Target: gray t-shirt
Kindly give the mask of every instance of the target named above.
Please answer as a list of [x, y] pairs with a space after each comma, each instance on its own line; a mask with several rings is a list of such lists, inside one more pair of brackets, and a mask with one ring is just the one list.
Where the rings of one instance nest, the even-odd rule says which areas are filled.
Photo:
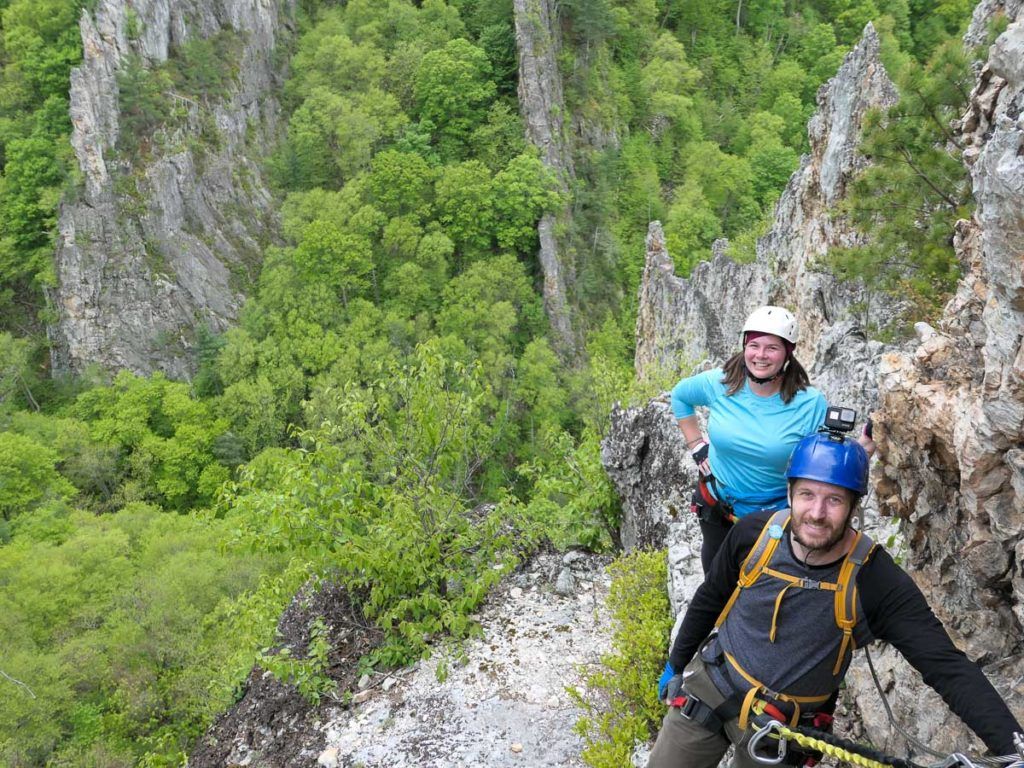
[[[844, 634], [836, 625], [834, 602], [836, 592], [826, 589], [800, 588], [762, 571], [758, 580], [742, 591], [719, 631], [720, 648], [734, 657], [741, 666], [772, 691], [798, 696], [826, 695], [837, 689], [849, 664], [851, 653], [847, 652], [837, 675], [832, 673]], [[806, 566], [793, 556], [788, 529], [776, 548], [768, 567], [807, 580], [833, 583], [837, 582], [843, 559], [825, 566]], [[873, 640], [857, 598], [857, 621], [853, 635], [857, 648]], [[736, 692], [742, 693], [752, 687], [728, 662], [725, 667]], [[769, 638], [774, 614], [776, 632], [774, 642]], [[776, 616], [776, 601], [781, 591], [789, 586], [781, 600]]]

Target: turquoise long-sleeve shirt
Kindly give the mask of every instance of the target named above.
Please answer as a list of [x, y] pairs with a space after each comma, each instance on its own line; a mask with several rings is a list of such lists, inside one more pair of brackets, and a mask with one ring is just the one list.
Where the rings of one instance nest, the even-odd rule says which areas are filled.
[[681, 419], [695, 414], [694, 406], [708, 407], [709, 459], [719, 495], [731, 504], [738, 518], [762, 509], [778, 509], [786, 505], [786, 481], [784, 475], [791, 453], [800, 440], [823, 424], [828, 403], [819, 391], [811, 387], [801, 391], [786, 405], [779, 394], [763, 398], [751, 391], [748, 380], [733, 396], [726, 396], [722, 369], [715, 369], [681, 380], [671, 392], [671, 405], [675, 418]]

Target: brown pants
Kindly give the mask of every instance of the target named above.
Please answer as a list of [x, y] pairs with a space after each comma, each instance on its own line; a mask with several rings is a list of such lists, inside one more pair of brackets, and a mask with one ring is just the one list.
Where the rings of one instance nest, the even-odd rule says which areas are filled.
[[[733, 768], [764, 768], [763, 764], [754, 761], [747, 752], [747, 744], [752, 734], [750, 730], [741, 731], [735, 718], [725, 723], [725, 734], [712, 732], [701, 725], [681, 715], [679, 708], [672, 707], [667, 712], [646, 768], [716, 768], [732, 743], [737, 746], [731, 764]], [[694, 695], [712, 707], [719, 706], [725, 699], [711, 680], [703, 662], [698, 656], [687, 666], [683, 692]]]

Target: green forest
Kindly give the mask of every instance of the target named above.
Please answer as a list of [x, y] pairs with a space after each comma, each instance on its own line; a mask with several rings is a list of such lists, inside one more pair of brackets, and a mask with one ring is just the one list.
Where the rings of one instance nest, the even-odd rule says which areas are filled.
[[[679, 275], [710, 256], [712, 241], [725, 236], [733, 259], [749, 260], [784, 185], [798, 165], [817, 92], [872, 20], [883, 38], [885, 63], [903, 98], [888, 114], [873, 114], [862, 152], [873, 161], [842, 210], [869, 238], [869, 245], [832, 254], [827, 269], [864, 283], [870, 295], [911, 297], [917, 318], [935, 313], [955, 285], [959, 268], [950, 243], [951, 223], [971, 210], [970, 183], [949, 136], [949, 121], [963, 112], [972, 75], [960, 38], [973, 10], [969, 0], [562, 0], [560, 68], [572, 119], [618, 141], [575, 147], [576, 179], [567, 191], [526, 141], [517, 98], [517, 59], [512, 0], [300, 0], [293, 32], [275, 53], [288, 74], [279, 97], [285, 118], [277, 146], [261, 161], [279, 202], [284, 244], [268, 247], [236, 326], [223, 334], [201, 333], [192, 381], [96, 369], [73, 379], [50, 376], [48, 338], [57, 206], [82, 184], [70, 146], [69, 76], [82, 55], [78, 18], [93, 0], [0, 0], [0, 659], [0, 764], [11, 766], [178, 766], [216, 715], [232, 705], [255, 662], [297, 687], [313, 705], [330, 691], [322, 632], [302, 659], [273, 653], [277, 618], [303, 583], [324, 578], [345, 585], [383, 640], [361, 663], [365, 669], [404, 665], [475, 631], [471, 615], [501, 576], [540, 547], [617, 550], [619, 504], [599, 462], [599, 445], [613, 401], [634, 401], [667, 383], [633, 384], [633, 334], [647, 223], [660, 218]], [[228, 31], [178, 48], [160, 68], [127, 59], [119, 76], [124, 160], [142, 164], [154, 147], [143, 138], [174, 118], [160, 95], [168, 88], [199, 98], [230, 87], [239, 39]], [[559, 209], [572, 212], [558, 234], [578, 266], [571, 292], [586, 350], [577, 360], [558, 358], [541, 302], [537, 221]], [[614, 745], [592, 749], [592, 765], [619, 765]]]

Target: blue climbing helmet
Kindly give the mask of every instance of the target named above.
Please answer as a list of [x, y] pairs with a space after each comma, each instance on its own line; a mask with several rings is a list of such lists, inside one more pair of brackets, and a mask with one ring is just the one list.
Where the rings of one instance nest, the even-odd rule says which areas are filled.
[[821, 432], [802, 438], [792, 453], [785, 475], [790, 480], [802, 478], [823, 482], [847, 488], [859, 496], [863, 496], [867, 491], [869, 459], [865, 450], [858, 442], [835, 433]]

